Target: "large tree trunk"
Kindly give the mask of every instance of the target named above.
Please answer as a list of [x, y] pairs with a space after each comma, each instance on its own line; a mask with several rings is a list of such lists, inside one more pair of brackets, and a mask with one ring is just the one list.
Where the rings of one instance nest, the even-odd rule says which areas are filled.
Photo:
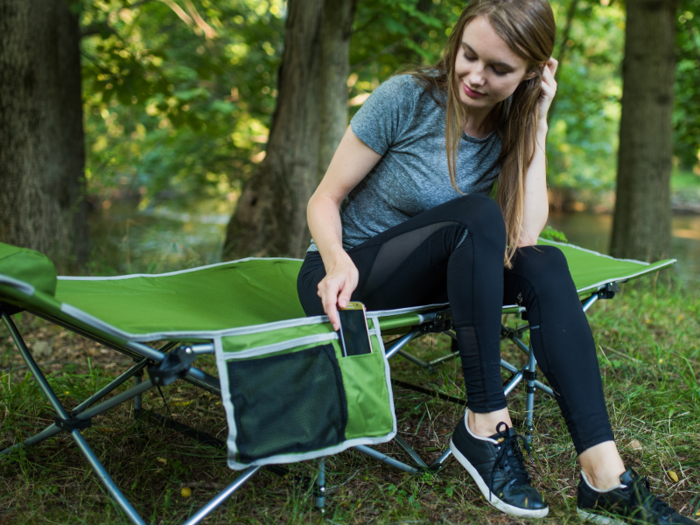
[[0, 241], [30, 248], [46, 253], [62, 268], [84, 262], [87, 256], [88, 240], [86, 213], [84, 170], [84, 141], [82, 119], [81, 83], [78, 17], [71, 12], [67, 0], [0, 0]]
[[315, 187], [317, 179], [319, 136], [319, 106], [320, 44], [323, 0], [289, 0], [285, 40], [285, 51], [280, 72], [278, 100], [267, 146], [267, 153], [258, 171], [244, 187], [235, 212], [228, 226], [222, 257], [229, 259], [250, 256], [301, 256], [309, 244], [309, 235], [306, 223], [306, 205]]
[[347, 80], [349, 73], [349, 52], [352, 33], [352, 25], [358, 0], [325, 0], [322, 35], [322, 54], [320, 84], [321, 95], [318, 179], [322, 178], [347, 127]]
[[676, 22], [676, 0], [628, 0], [625, 45], [625, 56], [623, 64], [623, 92], [618, 161], [617, 194], [610, 253], [617, 257], [650, 260], [669, 256], [671, 251], [671, 225], [670, 180], [672, 165], [672, 121], [675, 67], [674, 51]]

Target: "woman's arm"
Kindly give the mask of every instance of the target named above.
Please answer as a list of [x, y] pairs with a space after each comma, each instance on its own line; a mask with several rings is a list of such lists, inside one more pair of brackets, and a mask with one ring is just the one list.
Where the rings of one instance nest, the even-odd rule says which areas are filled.
[[542, 76], [542, 92], [539, 105], [539, 117], [536, 135], [536, 146], [534, 156], [526, 174], [523, 223], [521, 235], [520, 246], [527, 246], [536, 244], [539, 235], [545, 226], [548, 216], [549, 206], [546, 181], [546, 164], [545, 145], [548, 128], [547, 115], [549, 108], [556, 92], [557, 83], [554, 78], [558, 63], [555, 59], [551, 58], [544, 68]]
[[382, 157], [362, 142], [354, 133], [349, 126], [332, 159], [329, 167], [323, 179], [309, 201], [307, 208], [307, 219], [310, 231], [322, 258], [326, 271], [326, 277], [318, 284], [318, 294], [322, 301], [323, 307], [335, 330], [339, 330], [338, 306], [345, 307], [358, 283], [359, 275], [356, 267], [342, 246], [342, 229], [339, 208], [342, 201], [350, 192], [369, 172]]

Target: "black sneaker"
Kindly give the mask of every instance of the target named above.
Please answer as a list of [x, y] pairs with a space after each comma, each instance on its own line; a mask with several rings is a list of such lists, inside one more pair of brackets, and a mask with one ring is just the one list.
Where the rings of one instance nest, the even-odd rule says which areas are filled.
[[630, 468], [620, 476], [621, 484], [606, 491], [601, 491], [591, 486], [585, 474], [581, 471], [581, 480], [578, 486], [578, 495], [577, 512], [582, 519], [604, 525], [646, 524], [655, 525], [696, 525], [696, 522], [681, 515], [667, 504], [651, 494], [648, 481], [637, 474], [634, 470]]
[[473, 434], [468, 427], [466, 415], [458, 424], [450, 442], [450, 447], [454, 455], [476, 482], [480, 490], [489, 503], [503, 512], [514, 516], [525, 517], [545, 517], [549, 510], [540, 493], [530, 485], [530, 478], [525, 468], [523, 455], [518, 442], [519, 438], [527, 445], [523, 438], [517, 435], [514, 429], [509, 427], [503, 422], [498, 425], [498, 432], [489, 438], [479, 437]]

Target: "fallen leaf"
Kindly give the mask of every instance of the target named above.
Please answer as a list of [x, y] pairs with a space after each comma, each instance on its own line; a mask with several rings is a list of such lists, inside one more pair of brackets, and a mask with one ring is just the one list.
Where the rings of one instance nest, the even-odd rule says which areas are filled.
[[668, 474], [674, 483], [678, 483], [679, 479], [677, 473], [674, 471], [669, 471]]
[[164, 465], [167, 465], [167, 459], [158, 457], [160, 458], [156, 458], [158, 459], [156, 460]]
[[191, 488], [187, 487], [183, 487], [185, 488], [182, 488], [181, 493], [182, 497], [187, 498], [191, 497], [192, 493], [192, 492]]
[[642, 446], [640, 442], [636, 439], [635, 439], [631, 441], [630, 442], [628, 446], [633, 450], [642, 450], [643, 447]]
[[52, 355], [52, 349], [50, 343], [46, 341], [38, 341], [32, 345], [32, 351], [35, 356], [40, 357], [46, 357]]

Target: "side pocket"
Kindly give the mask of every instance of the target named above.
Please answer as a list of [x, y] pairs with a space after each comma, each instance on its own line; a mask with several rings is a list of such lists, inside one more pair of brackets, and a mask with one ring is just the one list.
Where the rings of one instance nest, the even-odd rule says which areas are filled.
[[337, 445], [346, 440], [345, 432], [348, 420], [348, 406], [343, 380], [333, 345], [330, 343], [291, 353], [247, 360], [230, 360], [226, 363], [234, 418], [236, 426], [236, 444], [238, 461], [245, 463], [280, 454], [308, 452]]
[[348, 422], [345, 433], [347, 439], [362, 437], [375, 437], [384, 436], [392, 432], [394, 428], [393, 405], [389, 398], [385, 368], [385, 357], [379, 348], [375, 348], [374, 353], [340, 358], [339, 362], [342, 373], [348, 404]]

